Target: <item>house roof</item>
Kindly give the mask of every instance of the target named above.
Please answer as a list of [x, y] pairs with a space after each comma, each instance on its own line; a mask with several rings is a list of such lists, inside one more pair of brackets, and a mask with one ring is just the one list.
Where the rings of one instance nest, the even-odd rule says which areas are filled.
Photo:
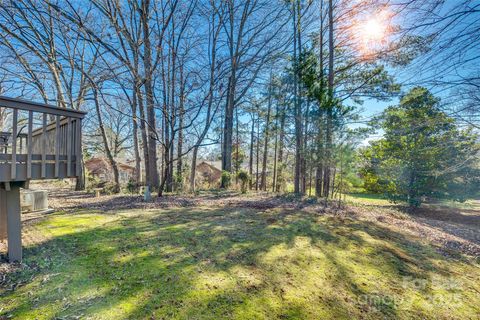
[[221, 161], [210, 161], [200, 160], [202, 161], [197, 161], [197, 163], [196, 167], [199, 168], [207, 166], [208, 167], [213, 170], [217, 170], [221, 172]]
[[202, 176], [207, 179], [211, 181], [219, 180], [221, 178], [222, 172], [220, 169], [215, 166], [215, 163], [211, 164], [206, 161], [202, 161], [196, 165], [196, 171], [197, 175]]
[[221, 171], [222, 169], [222, 162], [220, 161], [212, 161], [202, 160], [198, 160], [197, 162], [197, 166], [201, 164], [201, 163], [205, 163]]
[[[106, 170], [110, 170], [110, 166], [109, 162], [106, 158], [102, 157], [95, 157], [85, 161], [85, 166], [90, 172], [94, 174]], [[131, 166], [121, 162], [117, 161], [117, 165], [119, 170], [124, 171], [135, 171], [135, 168]]]

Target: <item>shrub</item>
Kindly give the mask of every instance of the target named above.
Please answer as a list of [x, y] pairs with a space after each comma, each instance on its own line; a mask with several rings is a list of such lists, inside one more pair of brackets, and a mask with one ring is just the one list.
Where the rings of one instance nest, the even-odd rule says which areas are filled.
[[134, 194], [138, 194], [140, 190], [140, 184], [134, 180], [132, 179], [130, 179], [127, 184], [126, 187], [126, 189], [127, 193]]
[[174, 180], [175, 190], [178, 191], [183, 191], [184, 187], [184, 180], [183, 173], [178, 173], [177, 171], [174, 175]]
[[106, 184], [105, 182], [103, 189], [105, 193], [106, 194], [110, 195], [119, 193], [119, 191], [120, 191], [118, 187], [115, 183], [111, 182], [107, 182]]
[[243, 170], [240, 170], [237, 175], [237, 176], [240, 181], [241, 191], [242, 193], [246, 193], [247, 191], [248, 184], [249, 180], [249, 176], [247, 172]]
[[221, 180], [221, 186], [226, 189], [230, 187], [231, 183], [231, 173], [227, 171], [222, 171]]

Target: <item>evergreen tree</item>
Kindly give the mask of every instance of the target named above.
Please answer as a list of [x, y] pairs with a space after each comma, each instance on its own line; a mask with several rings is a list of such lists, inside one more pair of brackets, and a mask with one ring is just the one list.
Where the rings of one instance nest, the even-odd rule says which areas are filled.
[[372, 191], [384, 190], [391, 201], [405, 201], [411, 206], [419, 206], [425, 198], [446, 198], [461, 201], [477, 190], [480, 180], [480, 172], [477, 162], [480, 146], [478, 142], [478, 137], [469, 130], [461, 130], [456, 126], [455, 121], [439, 108], [439, 100], [426, 89], [418, 86], [402, 97], [399, 105], [387, 108], [376, 121], [378, 126], [384, 131], [384, 137], [361, 152], [365, 164], [363, 168], [363, 175], [365, 179], [365, 186]]

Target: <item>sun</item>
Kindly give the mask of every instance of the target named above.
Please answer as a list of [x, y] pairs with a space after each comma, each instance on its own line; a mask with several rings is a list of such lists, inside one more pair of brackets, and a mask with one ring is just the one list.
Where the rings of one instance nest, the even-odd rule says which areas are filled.
[[379, 20], [379, 18], [375, 17], [376, 18], [371, 18], [366, 21], [365, 22], [362, 28], [362, 37], [365, 42], [379, 42], [383, 41], [386, 35], [387, 31], [386, 28], [387, 30], [386, 24]]
[[355, 30], [352, 38], [356, 40], [354, 42], [356, 45], [357, 51], [363, 59], [374, 59], [376, 56], [384, 51], [388, 44], [392, 29], [391, 22], [392, 24], [390, 10], [383, 10], [364, 15], [362, 19], [357, 20], [354, 24], [353, 30]]

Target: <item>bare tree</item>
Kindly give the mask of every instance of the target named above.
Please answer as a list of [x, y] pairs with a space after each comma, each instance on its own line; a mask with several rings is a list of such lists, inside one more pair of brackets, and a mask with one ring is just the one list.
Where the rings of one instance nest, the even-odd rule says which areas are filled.
[[285, 45], [281, 36], [289, 14], [282, 5], [272, 5], [271, 1], [255, 0], [228, 0], [226, 4], [227, 8], [227, 15], [223, 22], [230, 64], [227, 91], [227, 97], [225, 105], [225, 112], [222, 145], [222, 170], [232, 171], [232, 154], [233, 120], [234, 110], [254, 83], [258, 75], [263, 69], [268, 61], [274, 57]]

